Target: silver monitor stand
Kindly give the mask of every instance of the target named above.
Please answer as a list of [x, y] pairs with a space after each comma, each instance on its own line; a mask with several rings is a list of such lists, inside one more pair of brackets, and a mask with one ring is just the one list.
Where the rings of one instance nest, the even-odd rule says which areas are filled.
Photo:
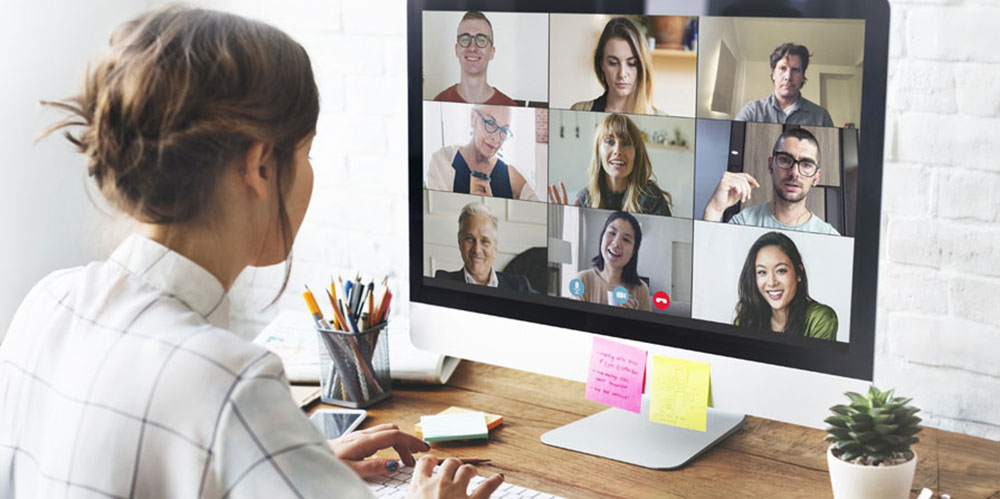
[[548, 445], [607, 458], [654, 469], [675, 469], [684, 465], [738, 429], [745, 419], [745, 415], [708, 409], [706, 431], [702, 432], [656, 423], [649, 421], [649, 397], [644, 397], [642, 403], [642, 413], [638, 414], [616, 408], [611, 408], [550, 431], [541, 436], [542, 442]]

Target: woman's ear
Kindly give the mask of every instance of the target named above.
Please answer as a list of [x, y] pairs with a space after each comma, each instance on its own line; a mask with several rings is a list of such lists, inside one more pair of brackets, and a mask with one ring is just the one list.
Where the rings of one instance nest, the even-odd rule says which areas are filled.
[[269, 185], [275, 172], [271, 165], [273, 147], [269, 144], [259, 141], [254, 141], [239, 162], [239, 175], [248, 189], [256, 198], [263, 199], [267, 197]]

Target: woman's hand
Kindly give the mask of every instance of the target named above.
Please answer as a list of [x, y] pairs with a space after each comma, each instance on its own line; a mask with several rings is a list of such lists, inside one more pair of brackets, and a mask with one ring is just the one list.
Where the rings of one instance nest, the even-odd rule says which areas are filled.
[[630, 297], [628, 300], [620, 305], [622, 308], [635, 309], [639, 309], [639, 303], [636, 297]]
[[738, 202], [746, 202], [751, 196], [752, 189], [761, 187], [751, 174], [730, 172], [726, 171], [723, 175], [705, 209], [703, 219], [707, 221], [721, 221], [723, 212]]
[[492, 193], [489, 181], [475, 177], [470, 177], [470, 194], [477, 195], [492, 197]]
[[[553, 185], [548, 185], [548, 198], [551, 203], [560, 204], [564, 205], [569, 204], [567, 192], [563, 182], [559, 182], [559, 186]], [[577, 205], [579, 202], [579, 198], [575, 198], [571, 205]]]
[[458, 459], [448, 458], [441, 465], [437, 475], [432, 475], [434, 468], [438, 462], [435, 456], [428, 455], [423, 457], [417, 462], [411, 481], [411, 485], [407, 495], [408, 499], [468, 498], [477, 499], [487, 499], [503, 482], [505, 477], [501, 474], [497, 474], [485, 480], [469, 495], [467, 491], [471, 479], [477, 475], [477, 471], [473, 465], [462, 465]]
[[349, 466], [362, 478], [396, 471], [398, 464], [396, 460], [382, 458], [366, 459], [377, 451], [392, 447], [406, 466], [412, 466], [416, 463], [412, 454], [416, 452], [425, 452], [429, 450], [428, 444], [414, 436], [400, 431], [395, 424], [382, 424], [364, 430], [356, 431], [344, 436], [328, 442], [335, 455]]

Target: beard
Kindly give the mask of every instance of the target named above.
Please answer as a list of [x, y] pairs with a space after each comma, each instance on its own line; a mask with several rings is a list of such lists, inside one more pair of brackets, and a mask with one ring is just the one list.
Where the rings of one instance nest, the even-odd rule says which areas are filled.
[[787, 193], [777, 185], [774, 186], [774, 192], [775, 196], [788, 203], [796, 203], [805, 199], [808, 192], [802, 184], [798, 184], [800, 188], [799, 192], [796, 194], [791, 194]]

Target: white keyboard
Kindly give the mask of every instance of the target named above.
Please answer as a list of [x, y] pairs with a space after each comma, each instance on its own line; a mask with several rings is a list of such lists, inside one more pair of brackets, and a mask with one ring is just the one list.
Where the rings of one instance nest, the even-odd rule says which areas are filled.
[[[377, 499], [404, 499], [408, 491], [414, 467], [403, 467], [394, 474], [371, 477], [366, 479], [371, 490]], [[494, 493], [490, 498], [503, 499], [527, 498], [542, 499], [551, 499], [560, 497], [504, 482]], [[469, 489], [467, 493], [471, 493], [486, 477], [478, 475], [470, 481]], [[438, 467], [433, 472], [437, 473]]]

